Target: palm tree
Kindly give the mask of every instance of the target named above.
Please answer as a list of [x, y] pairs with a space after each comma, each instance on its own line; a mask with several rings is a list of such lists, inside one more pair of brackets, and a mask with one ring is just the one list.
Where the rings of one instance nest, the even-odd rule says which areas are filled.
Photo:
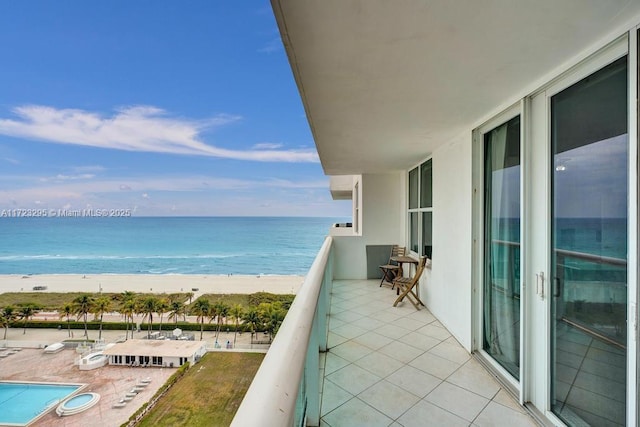
[[[210, 304], [210, 309], [208, 317], [209, 317], [209, 323], [212, 323], [216, 318], [218, 315], [218, 304], [216, 303], [214, 304]], [[216, 331], [215, 338], [215, 343], [217, 346], [218, 341], [217, 340], [218, 336]]]
[[228, 315], [230, 307], [222, 301], [218, 301], [214, 306], [215, 315], [217, 323], [216, 338], [217, 342], [223, 319], [225, 322]]
[[73, 302], [75, 309], [75, 314], [79, 317], [83, 316], [84, 320], [84, 336], [88, 338], [87, 319], [87, 315], [91, 311], [93, 307], [94, 301], [93, 297], [88, 294], [84, 294], [74, 298]]
[[254, 335], [258, 329], [261, 324], [261, 320], [258, 312], [255, 307], [251, 307], [243, 313], [242, 321], [251, 328], [251, 339], [253, 340]]
[[93, 307], [93, 313], [97, 316], [99, 316], [100, 327], [99, 330], [99, 339], [101, 339], [103, 322], [103, 317], [104, 313], [110, 311], [111, 307], [111, 300], [105, 296], [101, 296], [94, 302]]
[[67, 322], [68, 326], [68, 337], [71, 337], [70, 324], [70, 318], [74, 313], [74, 306], [70, 303], [66, 303], [59, 309], [58, 313], [60, 318], [66, 317]]
[[272, 303], [263, 303], [259, 304], [258, 309], [259, 314], [266, 328], [269, 333], [270, 340], [272, 340], [274, 335], [276, 334], [286, 314], [282, 307], [281, 302], [276, 302]]
[[160, 316], [160, 320], [159, 331], [163, 330], [162, 329], [163, 315], [170, 309], [169, 300], [165, 298], [161, 298], [157, 300], [156, 307], [156, 313]]
[[186, 294], [189, 299], [189, 304], [193, 303], [192, 302], [192, 299], [195, 294], [193, 293], [195, 292], [187, 292]]
[[173, 318], [175, 321], [175, 325], [177, 329], [178, 324], [178, 320], [180, 316], [185, 314], [185, 306], [183, 302], [176, 300], [175, 300], [170, 303], [169, 308], [169, 314], [168, 319], [170, 322]]
[[130, 318], [131, 319], [132, 327], [131, 337], [133, 338], [133, 316], [136, 311], [136, 296], [135, 292], [125, 290], [125, 291], [120, 294], [121, 303], [119, 312], [122, 314], [125, 319], [125, 332], [126, 330], [125, 340], [128, 339], [129, 327], [128, 327]]
[[158, 299], [154, 296], [149, 296], [143, 300], [140, 306], [140, 312], [144, 315], [142, 321], [144, 322], [147, 317], [149, 321], [148, 324], [148, 338], [150, 338], [152, 327], [153, 317], [153, 313], [157, 311]]
[[135, 292], [126, 290], [120, 294], [120, 298], [123, 303], [130, 300], [134, 300], [136, 296]]
[[202, 298], [198, 298], [193, 304], [191, 310], [191, 314], [196, 315], [197, 317], [197, 322], [201, 324], [201, 330], [200, 341], [203, 337], [203, 329], [204, 319], [210, 316], [211, 312], [211, 305], [208, 299]]
[[26, 334], [26, 325], [28, 320], [39, 311], [37, 308], [34, 304], [30, 303], [25, 304], [19, 307], [19, 314], [20, 318], [24, 320], [24, 327], [23, 334]]
[[243, 314], [243, 309], [242, 305], [238, 304], [236, 304], [232, 306], [230, 310], [230, 314], [235, 324], [234, 339], [233, 343], [235, 348], [238, 327], [239, 321], [241, 318]]
[[10, 305], [4, 307], [0, 313], [0, 323], [5, 330], [3, 339], [6, 340], [8, 330], [9, 326], [16, 318], [15, 307]]
[[124, 316], [125, 320], [125, 328], [126, 332], [125, 339], [128, 339], [129, 329], [128, 324], [131, 319], [131, 338], [133, 338], [133, 316], [136, 312], [136, 307], [137, 305], [135, 299], [129, 299], [124, 301], [120, 309], [120, 313]]

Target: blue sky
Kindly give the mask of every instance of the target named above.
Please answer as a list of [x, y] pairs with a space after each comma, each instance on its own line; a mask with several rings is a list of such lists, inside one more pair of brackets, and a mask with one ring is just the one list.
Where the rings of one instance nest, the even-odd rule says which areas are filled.
[[35, 1], [0, 3], [0, 161], [0, 209], [99, 209], [132, 209], [135, 215], [254, 215], [350, 216], [350, 203], [332, 201], [328, 189], [328, 179], [324, 176], [269, 3], [265, 1], [228, 2], [210, 1], [125, 1], [91, 2], [78, 0], [61, 2]]

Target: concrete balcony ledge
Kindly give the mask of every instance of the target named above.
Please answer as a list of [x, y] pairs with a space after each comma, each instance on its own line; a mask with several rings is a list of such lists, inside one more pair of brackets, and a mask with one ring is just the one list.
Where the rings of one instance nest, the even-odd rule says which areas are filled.
[[321, 355], [321, 426], [329, 427], [348, 426], [392, 426], [396, 427], [455, 426], [538, 426], [536, 422], [451, 335], [427, 309], [417, 311], [407, 301], [394, 309], [395, 291], [377, 286], [379, 281], [333, 281], [329, 321], [328, 351]]

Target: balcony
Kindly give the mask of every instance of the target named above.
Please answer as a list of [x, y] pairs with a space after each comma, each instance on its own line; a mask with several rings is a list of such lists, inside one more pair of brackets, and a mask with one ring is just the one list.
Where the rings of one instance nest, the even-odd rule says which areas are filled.
[[417, 312], [407, 301], [394, 308], [395, 292], [378, 286], [379, 282], [370, 280], [332, 280], [332, 240], [328, 237], [307, 276], [306, 280], [234, 419], [233, 426], [259, 425], [280, 426], [305, 425], [336, 426], [487, 426], [491, 425], [536, 426], [536, 422], [451, 335], [426, 308]]

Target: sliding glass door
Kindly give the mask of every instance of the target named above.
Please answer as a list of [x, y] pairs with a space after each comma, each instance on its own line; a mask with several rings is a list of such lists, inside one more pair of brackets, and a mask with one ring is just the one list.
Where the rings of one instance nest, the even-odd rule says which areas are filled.
[[520, 183], [521, 178], [520, 143], [520, 115], [484, 133], [484, 250], [482, 310], [483, 314], [482, 348], [503, 368], [517, 380], [520, 376], [520, 219], [521, 208]]
[[551, 274], [548, 292], [551, 301], [550, 338], [551, 411], [569, 425], [625, 425], [627, 364], [627, 289], [628, 155], [627, 59], [626, 55], [550, 98], [551, 128], [551, 223], [550, 259]]

